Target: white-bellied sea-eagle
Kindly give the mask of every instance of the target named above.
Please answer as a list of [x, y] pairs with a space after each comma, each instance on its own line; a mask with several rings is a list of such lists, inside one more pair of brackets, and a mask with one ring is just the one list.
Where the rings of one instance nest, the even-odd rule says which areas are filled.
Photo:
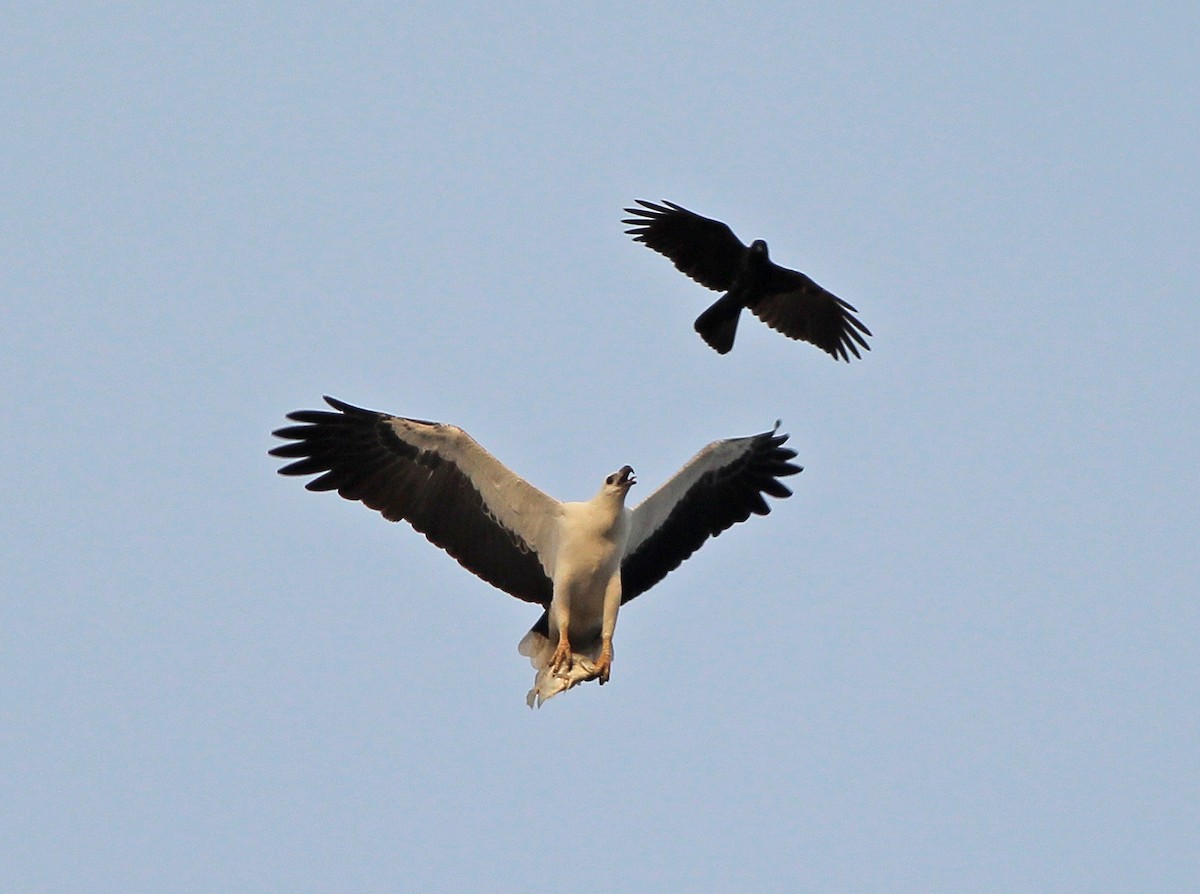
[[649, 589], [711, 538], [753, 514], [764, 515], [771, 511], [763, 495], [786, 499], [792, 493], [779, 479], [801, 471], [778, 429], [752, 436], [716, 441], [704, 448], [671, 479], [631, 511], [623, 505], [635, 478], [628, 464], [607, 476], [590, 501], [560, 503], [512, 472], [457, 426], [399, 417], [359, 408], [326, 396], [332, 410], [300, 410], [287, 415], [297, 424], [273, 432], [289, 442], [269, 452], [290, 461], [279, 473], [298, 476], [319, 475], [305, 486], [311, 491], [336, 491], [346, 499], [360, 501], [393, 522], [403, 519], [479, 577], [507, 593], [546, 609], [518, 646], [538, 671], [527, 701], [531, 706], [587, 680], [608, 681], [611, 668], [613, 635], [620, 606]]

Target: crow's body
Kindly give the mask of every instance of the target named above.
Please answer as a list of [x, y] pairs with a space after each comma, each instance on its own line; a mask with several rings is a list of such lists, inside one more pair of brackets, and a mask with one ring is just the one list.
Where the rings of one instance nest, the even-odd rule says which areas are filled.
[[747, 308], [771, 327], [792, 338], [812, 343], [837, 359], [849, 360], [849, 356], [861, 357], [859, 349], [870, 350], [864, 337], [872, 334], [854, 315], [856, 309], [817, 284], [803, 273], [779, 266], [770, 260], [766, 241], [757, 240], [747, 247], [725, 223], [701, 216], [669, 201], [657, 204], [637, 199], [640, 208], [624, 209], [635, 217], [622, 221], [634, 226], [626, 232], [672, 261], [681, 272], [708, 288], [726, 293], [696, 319], [695, 329], [712, 348], [723, 354], [732, 349], [742, 308]]

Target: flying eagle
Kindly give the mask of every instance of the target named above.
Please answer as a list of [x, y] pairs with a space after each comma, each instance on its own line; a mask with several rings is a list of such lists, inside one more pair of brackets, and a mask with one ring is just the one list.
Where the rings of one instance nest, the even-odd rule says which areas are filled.
[[636, 217], [621, 221], [635, 226], [625, 232], [672, 261], [679, 270], [707, 288], [726, 293], [696, 319], [694, 328], [711, 347], [723, 355], [732, 349], [741, 310], [747, 307], [766, 324], [791, 338], [809, 342], [838, 359], [849, 361], [849, 353], [860, 359], [859, 347], [870, 350], [864, 337], [872, 334], [854, 315], [858, 310], [828, 291], [800, 272], [779, 266], [770, 261], [766, 241], [756, 240], [747, 248], [726, 224], [697, 214], [669, 201], [657, 204], [638, 199], [639, 208], [623, 209]]
[[283, 475], [320, 475], [305, 486], [312, 491], [336, 490], [345, 499], [360, 501], [392, 521], [405, 520], [478, 577], [519, 599], [543, 606], [544, 612], [518, 646], [538, 672], [527, 700], [531, 707], [584, 681], [610, 679], [613, 635], [619, 607], [649, 589], [696, 551], [707, 539], [754, 515], [771, 511], [763, 495], [786, 499], [792, 493], [779, 479], [801, 471], [778, 428], [754, 436], [716, 441], [704, 448], [670, 480], [631, 511], [623, 503], [636, 478], [627, 464], [606, 477], [594, 497], [584, 502], [558, 502], [508, 469], [461, 429], [453, 425], [403, 418], [368, 410], [326, 396], [333, 410], [300, 410], [287, 415], [297, 424], [273, 432], [290, 442], [270, 450], [271, 455], [294, 461], [278, 470]]

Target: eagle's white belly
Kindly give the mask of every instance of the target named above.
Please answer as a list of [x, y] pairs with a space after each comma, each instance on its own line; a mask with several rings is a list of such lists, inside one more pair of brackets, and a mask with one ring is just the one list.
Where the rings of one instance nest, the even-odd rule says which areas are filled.
[[[581, 649], [586, 650], [590, 640], [598, 636], [603, 616], [604, 599], [610, 581], [619, 571], [628, 536], [628, 511], [618, 505], [612, 508], [590, 501], [586, 503], [564, 503], [553, 578], [555, 602], [564, 601], [570, 618], [568, 633], [573, 644], [578, 636]], [[550, 612], [552, 639], [556, 639], [553, 608]]]

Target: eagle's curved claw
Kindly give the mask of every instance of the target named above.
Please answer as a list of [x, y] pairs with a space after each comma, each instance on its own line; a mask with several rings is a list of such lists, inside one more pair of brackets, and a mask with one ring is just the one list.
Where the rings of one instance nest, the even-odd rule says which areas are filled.
[[565, 634], [560, 637], [559, 643], [549, 662], [549, 668], [554, 675], [564, 675], [569, 672], [573, 664], [573, 657], [568, 639]]
[[612, 656], [610, 652], [602, 652], [595, 665], [594, 675], [602, 686], [609, 681], [611, 673]]

